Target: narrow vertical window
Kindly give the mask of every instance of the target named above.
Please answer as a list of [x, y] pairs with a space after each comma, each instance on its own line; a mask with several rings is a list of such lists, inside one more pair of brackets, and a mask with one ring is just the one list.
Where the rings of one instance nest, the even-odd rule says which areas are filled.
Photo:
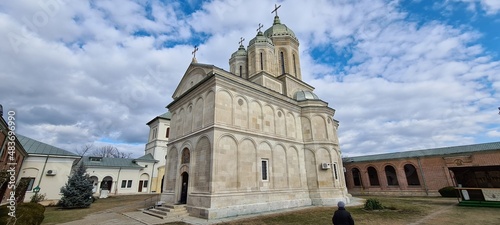
[[262, 179], [263, 181], [267, 181], [268, 179], [268, 160], [262, 160]]
[[337, 166], [337, 164], [335, 163], [333, 164], [334, 172], [335, 179], [338, 179]]
[[241, 78], [242, 76], [242, 66], [240, 66], [239, 69], [239, 74]]
[[169, 126], [166, 131], [166, 138], [170, 137], [169, 136], [169, 133], [170, 129]]
[[283, 52], [280, 52], [281, 66], [282, 74], [286, 73], [285, 72], [284, 56]]
[[297, 76], [296, 64], [295, 55], [294, 53], [293, 55], [293, 59], [294, 71], [294, 75]]
[[263, 54], [261, 51], [260, 56], [260, 65], [262, 71], [263, 69]]

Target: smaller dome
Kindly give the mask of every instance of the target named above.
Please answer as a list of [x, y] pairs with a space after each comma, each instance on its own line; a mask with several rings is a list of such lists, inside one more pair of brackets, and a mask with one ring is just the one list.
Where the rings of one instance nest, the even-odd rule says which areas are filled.
[[232, 54], [231, 57], [232, 58], [236, 56], [247, 56], [247, 52], [244, 47], [243, 45], [240, 45], [237, 51]]
[[307, 91], [302, 90], [298, 91], [294, 94], [294, 99], [298, 101], [313, 100], [319, 100], [319, 97], [311, 91]]
[[264, 35], [260, 30], [254, 39], [250, 40], [249, 45], [250, 46], [256, 43], [267, 43], [271, 45], [273, 45], [272, 40], [269, 38], [265, 36]]

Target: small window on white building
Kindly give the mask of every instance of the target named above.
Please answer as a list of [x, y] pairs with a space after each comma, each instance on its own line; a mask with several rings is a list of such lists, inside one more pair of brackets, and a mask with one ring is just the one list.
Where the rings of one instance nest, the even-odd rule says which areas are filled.
[[127, 188], [131, 188], [132, 186], [132, 180], [128, 180], [127, 187]]
[[122, 180], [121, 187], [121, 188], [125, 188], [126, 186], [127, 181], [126, 180]]
[[148, 187], [148, 180], [144, 180], [143, 183], [143, 187], [146, 188]]
[[27, 182], [28, 186], [27, 184], [27, 188], [26, 191], [32, 191], [34, 182], [35, 180], [35, 178], [31, 177], [24, 177], [22, 178], [21, 178], [20, 182]]
[[269, 180], [268, 175], [268, 159], [262, 159], [261, 163], [262, 167], [261, 169], [262, 173], [262, 179], [263, 181], [267, 181]]

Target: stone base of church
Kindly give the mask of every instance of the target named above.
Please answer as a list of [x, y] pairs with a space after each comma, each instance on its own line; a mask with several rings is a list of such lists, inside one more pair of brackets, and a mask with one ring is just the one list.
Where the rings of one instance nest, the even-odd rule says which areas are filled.
[[[336, 195], [329, 190], [316, 194], [317, 198], [312, 198], [311, 193], [307, 190], [289, 190], [287, 191], [257, 192], [247, 192], [211, 194], [190, 194], [186, 208], [191, 216], [208, 219], [214, 219], [239, 216], [286, 209], [315, 205], [336, 205], [339, 200], [349, 202], [348, 196], [342, 195]], [[342, 193], [342, 191], [334, 191], [338, 193]], [[327, 199], [325, 195], [331, 195]], [[321, 194], [325, 197], [321, 199]]]

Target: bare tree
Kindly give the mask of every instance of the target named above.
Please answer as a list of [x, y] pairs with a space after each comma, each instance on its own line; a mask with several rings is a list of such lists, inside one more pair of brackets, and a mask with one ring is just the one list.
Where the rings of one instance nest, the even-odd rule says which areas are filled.
[[132, 153], [126, 153], [119, 150], [114, 146], [108, 145], [104, 146], [103, 146], [93, 149], [90, 153], [90, 155], [95, 156], [105, 157], [116, 158], [130, 158], [131, 154]]
[[80, 156], [84, 156], [89, 153], [90, 153], [90, 150], [94, 148], [94, 147], [93, 143], [89, 143], [91, 144], [86, 144], [75, 150], [76, 153]]

